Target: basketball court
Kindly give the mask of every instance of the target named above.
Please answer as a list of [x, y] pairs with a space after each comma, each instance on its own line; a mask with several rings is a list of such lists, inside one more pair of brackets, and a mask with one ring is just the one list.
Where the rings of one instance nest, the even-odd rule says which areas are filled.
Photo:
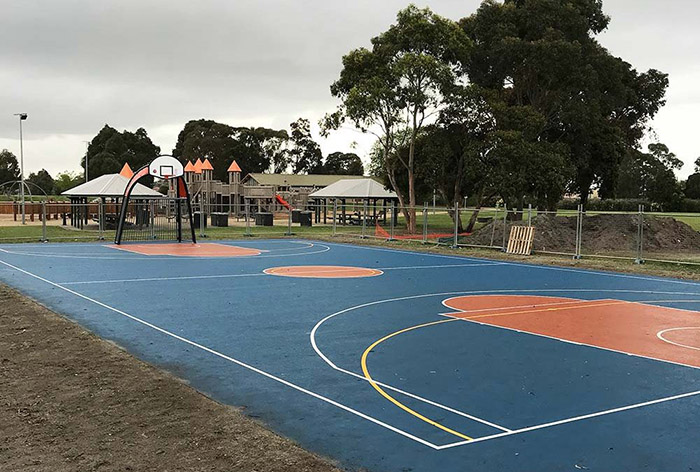
[[700, 462], [700, 284], [686, 281], [299, 240], [249, 240], [210, 243], [66, 244], [6, 245], [0, 248], [0, 279], [104, 338], [116, 342], [137, 357], [171, 372], [220, 402], [238, 406], [279, 433], [347, 467], [395, 471], [480, 470], [689, 470]]

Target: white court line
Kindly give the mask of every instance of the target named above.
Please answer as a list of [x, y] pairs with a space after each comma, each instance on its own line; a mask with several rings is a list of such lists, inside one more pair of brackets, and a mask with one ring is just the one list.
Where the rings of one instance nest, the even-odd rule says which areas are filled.
[[[153, 324], [91, 298], [44, 278], [3, 261], [0, 263], [20, 272], [42, 281], [135, 321], [162, 333], [236, 364], [306, 394], [349, 412], [403, 436], [436, 450], [440, 450], [463, 445], [472, 442], [480, 442], [505, 436], [543, 428], [617, 412], [700, 394], [700, 391], [628, 406], [591, 414], [497, 434], [476, 439], [471, 441], [455, 443], [439, 446], [374, 418], [321, 395], [311, 391], [245, 363], [183, 337], [170, 332]], [[608, 290], [617, 292], [636, 293], [679, 294], [685, 292], [665, 292], [618, 290]], [[428, 296], [464, 294], [469, 292], [449, 292], [442, 294], [433, 294], [404, 297], [399, 299], [423, 298]], [[599, 292], [607, 290], [578, 289], [553, 289], [549, 291], [566, 292], [580, 291], [593, 292]], [[367, 303], [362, 306], [368, 306], [387, 302], [386, 300]], [[318, 350], [318, 354], [329, 364], [335, 365]], [[337, 313], [327, 318], [361, 307], [357, 306]], [[315, 341], [312, 337], [312, 342], [316, 351]], [[502, 292], [514, 292], [517, 290], [499, 291]], [[314, 327], [315, 331], [321, 322]], [[528, 290], [534, 292], [537, 290]]]
[[[290, 249], [277, 250], [273, 249], [267, 250], [268, 254], [249, 256], [221, 257], [215, 256], [188, 256], [184, 257], [172, 256], [167, 256], [163, 257], [157, 256], [143, 256], [136, 253], [130, 253], [134, 255], [118, 256], [80, 255], [65, 254], [39, 253], [13, 251], [1, 248], [0, 251], [9, 254], [24, 256], [52, 258], [79, 259], [118, 260], [126, 260], [130, 261], [139, 260], [159, 260], [180, 261], [184, 260], [199, 261], [206, 261], [239, 258], [240, 259], [253, 259], [275, 257], [290, 257], [324, 253], [330, 251], [330, 247], [324, 244], [318, 244], [310, 243], [306, 248], [310, 249], [314, 247], [324, 248], [322, 250], [306, 251], [290, 254], [270, 254], [276, 251], [286, 251]], [[109, 248], [109, 246], [102, 245], [101, 247]]]
[[183, 337], [166, 330], [156, 325], [146, 321], [75, 291], [37, 275], [1, 260], [0, 264], [3, 264], [15, 270], [37, 279], [125, 317], [173, 338], [245, 368], [284, 385], [339, 408], [419, 443], [437, 450], [439, 446], [368, 415], [329, 398], [302, 387], [241, 361]]
[[[628, 356], [641, 358], [670, 364], [689, 368], [697, 370], [700, 370], [700, 367], [679, 362], [637, 354], [597, 345], [586, 343], [573, 341], [548, 335], [491, 324], [474, 319], [465, 318], [454, 316], [455, 311], [451, 313], [440, 313], [440, 316], [467, 322], [475, 323], [483, 326], [500, 329], [543, 338], [557, 341], [578, 346], [582, 346], [616, 353]], [[631, 304], [636, 302], [627, 302]]]
[[680, 347], [700, 351], [700, 347], [693, 346], [682, 344], [677, 342], [671, 341], [663, 337], [664, 334], [670, 332], [677, 331], [692, 330], [696, 330], [700, 331], [700, 326], [695, 327], [685, 327], [673, 328], [662, 330], [657, 333], [657, 337], [661, 340], [667, 343]]
[[[77, 285], [96, 284], [119, 283], [141, 282], [146, 281], [168, 281], [185, 280], [208, 279], [227, 278], [246, 277], [250, 277], [266, 275], [272, 275], [262, 272], [260, 273], [232, 274], [209, 275], [191, 276], [157, 277], [122, 279], [98, 280], [60, 282], [61, 285]], [[430, 269], [441, 268], [455, 268], [480, 266], [485, 264], [462, 264], [461, 265], [433, 266], [413, 266], [393, 267], [379, 268], [367, 267], [370, 269], [383, 271], [398, 270]], [[324, 272], [336, 272], [336, 269], [330, 269]], [[325, 270], [319, 270], [315, 273], [323, 273]], [[493, 264], [486, 264], [487, 265], [495, 265]], [[343, 277], [338, 278], [343, 280]]]
[[379, 270], [401, 270], [422, 269], [445, 268], [456, 268], [469, 267], [488, 266], [492, 266], [503, 265], [499, 263], [468, 263], [466, 264], [440, 265], [411, 266], [389, 267], [383, 268], [379, 268]]
[[367, 382], [372, 382], [391, 390], [409, 397], [431, 405], [458, 415], [503, 431], [511, 431], [510, 429], [487, 420], [456, 409], [439, 403], [379, 381], [372, 379], [371, 381], [364, 376], [340, 367], [333, 362], [321, 351], [316, 342], [316, 333], [319, 327], [326, 321], [338, 315], [357, 309], [377, 304], [382, 302], [372, 302], [345, 309], [328, 316], [317, 323], [313, 328], [310, 334], [310, 342], [316, 354], [334, 370]]
[[[440, 296], [470, 295], [499, 293], [546, 292], [562, 293], [573, 292], [611, 292], [655, 294], [678, 294], [689, 295], [685, 292], [641, 291], [627, 290], [568, 289], [540, 289], [536, 290], [510, 290], [455, 292], [447, 292], [431, 294], [415, 295], [375, 301], [358, 305], [344, 309], [327, 316], [319, 321], [310, 332], [310, 342], [317, 355], [333, 369], [342, 373], [367, 381], [366, 377], [338, 366], [321, 351], [316, 342], [316, 334], [319, 328], [327, 321], [337, 316], [359, 309], [391, 302]], [[410, 393], [387, 384], [381, 383], [375, 380], [377, 384], [413, 398], [446, 410], [504, 431], [505, 432], [472, 440], [473, 441], [482, 441], [529, 430], [529, 429], [512, 430], [480, 418]], [[628, 353], [593, 345], [584, 344], [538, 334], [524, 332], [522, 333], [535, 335], [576, 345], [582, 345], [597, 349], [679, 365], [698, 369], [698, 367]], [[581, 417], [577, 417], [573, 421], [629, 409], [638, 406], [633, 405], [603, 412], [595, 413]], [[440, 315], [465, 321], [469, 321], [487, 326], [491, 325], [472, 320], [464, 319], [441, 313]], [[637, 405], [642, 406], [660, 402], [659, 400]], [[553, 422], [545, 425], [554, 426], [562, 422]], [[448, 445], [439, 448], [453, 447]], [[459, 446], [464, 443], [454, 443]], [[670, 302], [674, 300], [661, 300]], [[519, 332], [508, 328], [502, 328]], [[569, 420], [561, 420], [565, 423]], [[531, 427], [537, 429], [540, 427]], [[699, 391], [692, 394], [700, 393]]]
[[700, 390], [686, 393], [621, 407], [579, 416], [522, 428], [515, 430], [477, 438], [467, 441], [462, 441], [438, 446], [438, 450], [442, 450], [490, 440], [520, 434], [527, 432], [575, 422], [611, 414], [630, 410], [689, 397], [700, 395]]
[[[555, 293], [627, 293], [665, 295], [693, 295], [686, 292], [648, 291], [616, 289], [509, 289], [507, 290], [493, 290], [446, 292], [404, 296], [374, 301], [350, 307], [331, 314], [318, 321], [310, 333], [310, 342], [317, 355], [332, 368], [342, 372], [343, 370], [330, 360], [319, 348], [316, 341], [316, 334], [319, 328], [330, 319], [349, 312], [372, 306], [400, 301], [443, 296], [457, 296], [505, 293], [540, 293], [544, 292]], [[579, 343], [557, 338], [526, 332], [524, 333], [556, 340], [576, 345], [583, 345], [591, 348], [623, 354], [630, 356], [642, 358], [699, 369], [698, 367], [673, 362], [615, 350], [598, 346]], [[490, 324], [480, 323], [475, 320], [468, 320], [452, 316], [446, 313], [438, 313], [439, 315], [491, 326]], [[508, 328], [502, 328], [519, 332]], [[672, 303], [673, 300], [666, 300]]]
[[210, 275], [190, 276], [162, 277], [141, 278], [123, 279], [101, 280], [78, 281], [68, 282], [60, 282], [60, 285], [77, 285], [98, 284], [121, 283], [141, 282], [152, 281], [166, 281], [187, 280], [208, 279], [227, 278], [250, 277], [264, 276], [269, 274], [267, 274], [260, 272], [262, 273], [236, 274]]
[[[597, 299], [593, 300], [568, 299], [570, 301], [562, 302], [545, 303], [537, 304], [531, 304], [510, 306], [478, 309], [462, 310], [457, 309], [448, 305], [447, 302], [455, 298], [461, 298], [459, 297], [452, 297], [442, 301], [441, 304], [447, 308], [453, 310], [451, 313], [459, 312], [460, 313], [470, 313], [493, 312], [523, 308], [535, 308], [555, 306], [563, 306], [573, 304], [579, 304], [582, 302], [590, 301], [591, 302], [598, 301]], [[562, 297], [542, 296], [542, 298], [567, 298], [569, 297]], [[448, 315], [449, 313], [440, 313], [440, 315]], [[700, 299], [696, 300], [700, 302]]]
[[334, 365], [332, 367], [336, 370], [345, 374], [370, 383], [376, 384], [393, 391], [422, 402], [436, 407], [452, 413], [505, 432], [510, 432], [512, 430], [500, 425], [453, 408], [428, 399], [374, 379], [371, 380], [359, 374]]
[[[505, 261], [498, 260], [499, 264], [539, 269], [589, 274], [595, 274], [604, 276], [625, 278], [658, 282], [663, 282], [688, 285], [695, 286], [700, 288], [700, 282], [695, 282], [669, 278], [641, 276], [587, 269], [566, 268], [564, 267]], [[420, 256], [436, 257], [460, 260], [487, 261], [491, 259], [468, 256], [454, 256], [424, 252], [420, 252], [408, 250], [383, 248], [369, 246], [339, 243], [323, 242], [327, 244], [343, 247], [358, 248], [368, 250], [390, 252]]]

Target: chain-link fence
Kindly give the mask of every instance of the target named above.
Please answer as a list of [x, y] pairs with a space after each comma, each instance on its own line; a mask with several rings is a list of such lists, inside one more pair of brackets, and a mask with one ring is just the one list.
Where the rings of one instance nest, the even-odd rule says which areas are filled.
[[[199, 238], [231, 239], [249, 236], [274, 237], [320, 237], [347, 236], [367, 239], [412, 241], [425, 244], [505, 250], [513, 226], [534, 226], [533, 252], [579, 258], [586, 257], [619, 258], [641, 262], [646, 260], [700, 265], [700, 214], [646, 212], [642, 206], [637, 212], [586, 212], [582, 209], [551, 212], [528, 208], [514, 210], [501, 207], [473, 208], [423, 206], [405, 209], [390, 201], [356, 201], [343, 204], [338, 200], [309, 205], [298, 209], [281, 205], [265, 206], [255, 201], [237, 204], [223, 204], [193, 203], [193, 225]], [[17, 202], [0, 202], [0, 242], [113, 240], [120, 208], [117, 203], [106, 201], [79, 203], [46, 201], [25, 203], [23, 225], [21, 204]], [[130, 203], [128, 215], [131, 229], [140, 231], [140, 238], [168, 239], [174, 210], [170, 205], [155, 201], [142, 204]], [[183, 212], [183, 234], [190, 229], [189, 215]], [[156, 225], [155, 217], [160, 218], [163, 225]]]

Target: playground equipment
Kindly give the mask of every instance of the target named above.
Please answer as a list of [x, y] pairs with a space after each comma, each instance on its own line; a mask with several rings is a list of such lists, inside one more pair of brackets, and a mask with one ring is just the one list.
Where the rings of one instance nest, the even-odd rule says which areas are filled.
[[291, 210], [291, 207], [289, 203], [285, 200], [278, 194], [275, 194], [275, 200], [288, 210]]

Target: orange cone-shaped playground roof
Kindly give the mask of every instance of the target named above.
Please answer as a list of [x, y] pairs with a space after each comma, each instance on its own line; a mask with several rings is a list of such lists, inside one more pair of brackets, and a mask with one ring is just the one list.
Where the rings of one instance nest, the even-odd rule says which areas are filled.
[[122, 176], [128, 178], [126, 179], [130, 179], [133, 175], [134, 174], [128, 163], [125, 163], [120, 172], [118, 173]]
[[198, 158], [194, 164], [194, 172], [197, 174], [201, 174], [202, 172], [202, 168], [203, 164], [201, 160]]
[[208, 159], [204, 159], [206, 160], [202, 163], [202, 170], [213, 170], [213, 167]]
[[235, 160], [234, 160], [229, 167], [227, 171], [227, 172], [231, 172], [236, 173], [236, 172], [240, 173], [241, 171], [241, 169]]
[[194, 166], [191, 161], [188, 160], [184, 168], [184, 171], [187, 172], [194, 172]]

